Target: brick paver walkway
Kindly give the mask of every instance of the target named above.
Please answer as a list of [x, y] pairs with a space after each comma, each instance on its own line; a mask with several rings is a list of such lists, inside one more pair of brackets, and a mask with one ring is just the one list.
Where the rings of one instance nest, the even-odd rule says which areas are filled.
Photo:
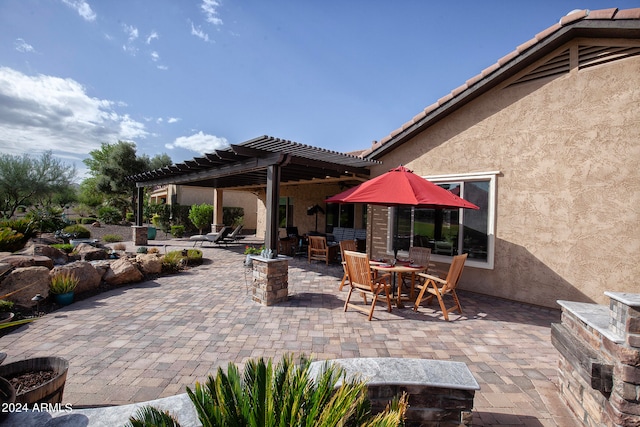
[[[71, 362], [63, 401], [78, 406], [133, 403], [178, 394], [229, 362], [241, 364], [249, 358], [276, 357], [288, 353], [312, 355], [316, 359], [360, 357], [410, 357], [460, 361], [467, 363], [482, 388], [475, 396], [474, 425], [576, 426], [575, 418], [560, 399], [556, 385], [558, 355], [550, 342], [550, 324], [560, 320], [560, 312], [468, 293], [461, 293], [464, 316], [452, 315], [453, 322], [445, 322], [439, 313], [427, 306], [415, 314], [409, 307], [388, 313], [380, 305], [370, 323], [360, 312], [342, 310], [347, 291], [337, 291], [343, 268], [297, 259], [290, 261], [289, 278], [290, 300], [285, 304], [267, 307], [252, 302], [248, 292], [252, 274], [241, 265], [244, 257], [239, 246], [232, 248], [205, 248], [205, 265], [181, 273], [127, 286], [74, 303], [0, 339], [0, 350], [9, 354], [5, 363], [29, 357], [55, 355], [67, 358]], [[190, 246], [189, 242], [169, 241], [170, 249]]]

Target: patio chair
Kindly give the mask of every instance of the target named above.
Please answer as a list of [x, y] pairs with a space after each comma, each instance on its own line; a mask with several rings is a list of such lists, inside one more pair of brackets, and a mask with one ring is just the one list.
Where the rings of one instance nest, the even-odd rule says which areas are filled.
[[327, 265], [332, 261], [334, 261], [337, 255], [338, 245], [328, 246], [327, 241], [325, 236], [309, 236], [308, 259], [310, 264], [312, 260], [325, 261]]
[[357, 244], [355, 240], [343, 240], [339, 242], [343, 268], [344, 268], [344, 274], [339, 287], [339, 289], [341, 292], [348, 277], [345, 259], [345, 251], [357, 251]]
[[[349, 307], [368, 314], [368, 319], [370, 322], [379, 296], [383, 291], [386, 298], [388, 312], [392, 312], [390, 293], [390, 274], [379, 275], [374, 277], [373, 273], [370, 267], [369, 259], [367, 254], [353, 251], [346, 251], [344, 253], [350, 288], [345, 304], [345, 313]], [[364, 301], [364, 305], [351, 304], [350, 300], [354, 290], [363, 294]], [[369, 294], [373, 299], [369, 310], [366, 306], [367, 302], [365, 297]]]
[[239, 234], [243, 227], [243, 225], [239, 225], [227, 236], [223, 238], [225, 243], [230, 242], [234, 243], [244, 238], [246, 236], [243, 236], [239, 235]]
[[[422, 289], [421, 290], [414, 304], [414, 311], [417, 311], [425, 292], [430, 293], [426, 301], [430, 304], [434, 296], [437, 298], [445, 320], [449, 321], [449, 312], [456, 310], [462, 315], [462, 309], [456, 292], [456, 288], [460, 279], [468, 254], [454, 256], [446, 278], [445, 280], [438, 277], [423, 273], [417, 274], [425, 279], [424, 284], [416, 284], [416, 288]], [[455, 305], [447, 309], [443, 299], [448, 293], [454, 300]]]

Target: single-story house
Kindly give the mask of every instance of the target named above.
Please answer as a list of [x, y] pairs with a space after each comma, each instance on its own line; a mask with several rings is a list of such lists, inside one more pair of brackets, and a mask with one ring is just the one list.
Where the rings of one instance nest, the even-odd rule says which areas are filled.
[[[412, 245], [432, 247], [432, 259], [444, 271], [454, 254], [469, 253], [460, 287], [475, 292], [555, 308], [557, 299], [606, 303], [604, 291], [639, 292], [635, 280], [640, 271], [636, 258], [640, 251], [640, 31], [640, 9], [614, 9], [572, 12], [422, 111], [360, 155], [339, 153], [265, 136], [179, 164], [130, 177], [138, 187], [173, 184], [213, 187], [219, 204], [224, 190], [250, 191], [257, 196], [257, 236], [264, 236], [267, 247], [278, 248], [278, 227], [296, 226], [301, 234], [316, 230], [330, 232], [336, 227], [366, 228], [368, 254], [377, 258], [393, 254], [394, 233], [399, 236], [400, 252]], [[401, 164], [479, 206], [480, 210], [434, 210], [352, 205], [326, 205], [324, 199]], [[308, 215], [310, 206], [320, 205], [325, 213]]]
[[612, 9], [571, 13], [428, 107], [366, 151], [363, 157], [383, 162], [370, 168], [374, 177], [401, 163], [426, 179], [445, 186], [482, 208], [478, 211], [467, 210], [439, 213], [431, 210], [372, 207], [368, 226], [374, 230], [371, 251], [375, 257], [390, 254], [395, 218], [399, 214], [399, 234], [405, 237], [404, 245], [432, 246], [434, 260], [445, 262], [454, 254], [469, 253], [460, 286], [468, 290], [554, 308], [558, 299], [606, 303], [605, 291], [638, 292], [640, 244], [640, 36], [640, 9]]

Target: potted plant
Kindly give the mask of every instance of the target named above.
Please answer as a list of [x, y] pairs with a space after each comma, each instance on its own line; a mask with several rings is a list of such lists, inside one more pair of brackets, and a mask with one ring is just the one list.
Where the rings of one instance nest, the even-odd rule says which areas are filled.
[[79, 280], [75, 274], [69, 271], [64, 271], [54, 275], [51, 280], [49, 291], [53, 296], [55, 302], [61, 305], [67, 305], [73, 302], [74, 292], [79, 282]]

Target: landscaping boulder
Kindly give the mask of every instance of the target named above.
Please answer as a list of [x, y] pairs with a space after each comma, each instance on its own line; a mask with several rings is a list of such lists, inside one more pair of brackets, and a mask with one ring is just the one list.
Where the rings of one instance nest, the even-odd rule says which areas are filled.
[[51, 269], [54, 267], [54, 263], [52, 259], [45, 256], [37, 255], [36, 256], [30, 255], [24, 255], [14, 254], [4, 258], [1, 262], [7, 263], [17, 268], [22, 268], [26, 267], [39, 266], [46, 267], [47, 269]]
[[127, 258], [121, 258], [112, 262], [104, 277], [105, 282], [110, 285], [119, 285], [139, 281], [143, 279], [143, 275], [134, 262], [133, 262]]
[[49, 273], [50, 271], [47, 267], [37, 266], [25, 267], [17, 268], [10, 272], [5, 279], [0, 282], [0, 295], [4, 295], [22, 288], [26, 288], [7, 298], [9, 300], [19, 305], [30, 307], [34, 304], [31, 299], [34, 295], [39, 294], [46, 297], [48, 293], [50, 281]]
[[82, 260], [86, 261], [97, 260], [102, 260], [107, 258], [107, 254], [106, 250], [102, 248], [98, 248], [86, 243], [79, 243], [75, 248], [73, 252], [80, 256]]
[[53, 260], [54, 264], [64, 264], [68, 262], [68, 258], [65, 252], [51, 246], [44, 244], [33, 243], [29, 246], [20, 252], [20, 253], [24, 255], [41, 256], [45, 256]]
[[92, 266], [100, 276], [101, 280], [105, 276], [106, 272], [110, 269], [110, 264], [112, 263], [108, 260], [99, 260], [95, 261], [91, 261], [90, 263]]
[[64, 265], [55, 267], [50, 273], [51, 276], [64, 272], [69, 272], [73, 274], [78, 278], [79, 282], [76, 288], [75, 292], [78, 293], [97, 290], [101, 282], [102, 276], [93, 266], [91, 263], [84, 261], [77, 261]]
[[0, 261], [0, 277], [4, 276], [6, 274], [15, 267], [8, 263], [2, 261], [1, 263]]
[[136, 261], [140, 266], [144, 274], [157, 274], [161, 273], [162, 269], [162, 257], [158, 255], [154, 254], [137, 254]]

